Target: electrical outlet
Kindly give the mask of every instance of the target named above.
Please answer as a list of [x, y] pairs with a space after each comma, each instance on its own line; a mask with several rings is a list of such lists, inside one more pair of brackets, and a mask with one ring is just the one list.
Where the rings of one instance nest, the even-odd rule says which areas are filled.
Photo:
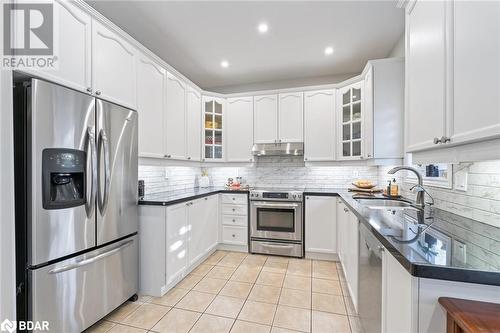
[[359, 178], [359, 171], [357, 170], [353, 170], [352, 174], [354, 178]]
[[465, 168], [465, 170], [461, 170], [455, 173], [454, 180], [454, 189], [460, 191], [467, 191], [468, 179], [468, 172]]
[[166, 167], [164, 167], [164, 179], [167, 179], [165, 180], [169, 179], [168, 174], [168, 168]]

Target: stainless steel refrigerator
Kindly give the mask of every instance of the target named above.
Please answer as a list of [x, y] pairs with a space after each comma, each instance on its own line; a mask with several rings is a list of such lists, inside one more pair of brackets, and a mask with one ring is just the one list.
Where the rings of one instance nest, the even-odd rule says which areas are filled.
[[48, 321], [51, 332], [80, 332], [96, 322], [131, 297], [136, 297], [138, 285], [137, 136], [137, 112], [43, 80], [15, 76], [14, 83], [15, 172], [17, 311], [19, 320]]

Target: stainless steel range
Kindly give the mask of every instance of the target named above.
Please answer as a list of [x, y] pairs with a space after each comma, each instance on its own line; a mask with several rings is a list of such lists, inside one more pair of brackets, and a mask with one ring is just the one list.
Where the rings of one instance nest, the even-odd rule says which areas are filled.
[[250, 192], [250, 252], [254, 253], [269, 254], [297, 257], [303, 257], [303, 195], [301, 190], [279, 189], [257, 189]]

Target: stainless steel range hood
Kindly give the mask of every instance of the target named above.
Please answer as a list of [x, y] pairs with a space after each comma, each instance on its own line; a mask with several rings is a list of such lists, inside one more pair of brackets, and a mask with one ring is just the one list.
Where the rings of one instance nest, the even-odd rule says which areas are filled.
[[255, 156], [281, 156], [286, 155], [299, 156], [303, 155], [304, 151], [304, 145], [301, 141], [300, 143], [274, 143], [258, 144], [254, 144], [252, 148], [252, 154]]

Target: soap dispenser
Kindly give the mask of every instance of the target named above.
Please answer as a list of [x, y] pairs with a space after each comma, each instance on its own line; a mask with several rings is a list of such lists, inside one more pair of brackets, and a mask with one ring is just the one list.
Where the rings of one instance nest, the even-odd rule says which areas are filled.
[[399, 196], [399, 188], [397, 184], [396, 183], [396, 179], [394, 178], [390, 186], [390, 196], [394, 196], [395, 197]]

